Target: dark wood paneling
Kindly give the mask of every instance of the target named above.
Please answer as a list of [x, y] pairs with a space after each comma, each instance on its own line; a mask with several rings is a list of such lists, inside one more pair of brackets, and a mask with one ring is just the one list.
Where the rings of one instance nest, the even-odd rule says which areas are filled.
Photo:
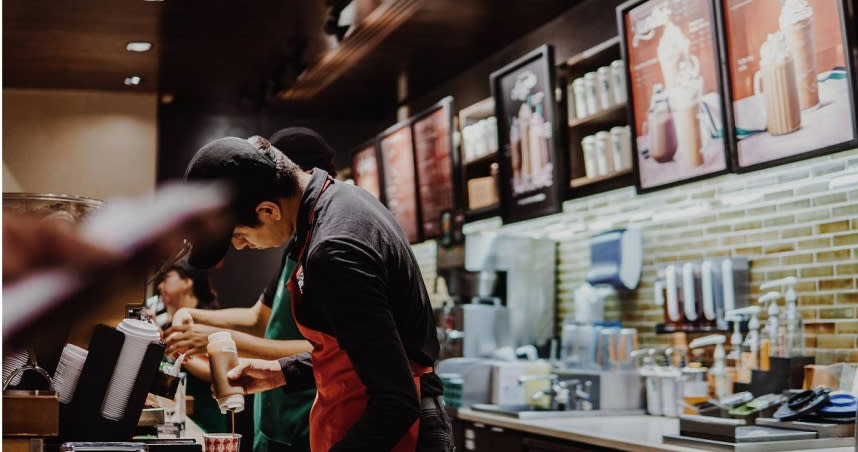
[[555, 18], [498, 51], [487, 54], [483, 59], [474, 59], [468, 69], [420, 96], [416, 96], [408, 104], [415, 111], [421, 110], [447, 95], [453, 95], [459, 108], [465, 107], [490, 96], [489, 76], [492, 72], [543, 44], [552, 44], [555, 49], [555, 61], [560, 62], [617, 35], [615, 9], [623, 0], [586, 0], [567, 10]]

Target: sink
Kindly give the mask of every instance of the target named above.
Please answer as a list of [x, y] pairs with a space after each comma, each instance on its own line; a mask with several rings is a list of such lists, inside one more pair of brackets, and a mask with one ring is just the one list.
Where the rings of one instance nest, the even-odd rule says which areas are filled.
[[477, 411], [508, 416], [520, 419], [564, 418], [569, 417], [598, 416], [612, 416], [635, 415], [642, 414], [644, 410], [552, 410], [541, 407], [523, 404], [517, 405], [478, 404], [473, 404], [470, 409]]

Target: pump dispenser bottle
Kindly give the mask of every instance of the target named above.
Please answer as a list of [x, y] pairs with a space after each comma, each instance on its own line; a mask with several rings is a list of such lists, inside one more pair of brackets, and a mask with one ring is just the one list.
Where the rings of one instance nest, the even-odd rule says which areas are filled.
[[714, 392], [717, 398], [721, 399], [731, 394], [731, 381], [725, 363], [725, 351], [723, 345], [727, 339], [723, 335], [717, 334], [703, 337], [693, 340], [689, 347], [692, 349], [714, 345], [713, 364], [709, 370], [709, 374], [712, 378], [714, 382]]
[[750, 383], [750, 375], [752, 369], [757, 369], [759, 365], [758, 363], [760, 342], [759, 330], [760, 324], [758, 316], [761, 310], [759, 306], [750, 306], [744, 308], [731, 310], [725, 314], [730, 317], [743, 316], [750, 316], [748, 327], [749, 331], [742, 345], [748, 352], [743, 351], [740, 359], [742, 372], [737, 372], [737, 382]]
[[780, 311], [777, 300], [781, 298], [781, 293], [776, 291], [772, 291], [767, 293], [757, 300], [762, 308], [768, 303], [768, 317], [761, 340], [760, 357], [761, 365], [761, 369], [767, 370], [769, 366], [767, 365], [769, 356], [783, 356], [782, 338], [780, 324]]
[[760, 286], [762, 290], [767, 290], [771, 288], [780, 287], [784, 295], [785, 305], [785, 317], [782, 330], [783, 332], [781, 340], [782, 347], [777, 356], [791, 357], [802, 356], [804, 347], [803, 320], [797, 311], [797, 295], [795, 288], [797, 281], [795, 277], [787, 277], [782, 279], [771, 281]]

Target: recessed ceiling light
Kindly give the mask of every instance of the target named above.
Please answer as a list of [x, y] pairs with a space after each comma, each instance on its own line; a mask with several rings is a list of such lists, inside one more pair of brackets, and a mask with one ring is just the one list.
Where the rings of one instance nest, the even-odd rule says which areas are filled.
[[126, 44], [126, 50], [130, 52], [146, 52], [152, 49], [152, 42], [140, 41], [131, 41]]
[[135, 76], [126, 77], [123, 83], [127, 86], [138, 86], [142, 82], [142, 78], [140, 77], [135, 75]]

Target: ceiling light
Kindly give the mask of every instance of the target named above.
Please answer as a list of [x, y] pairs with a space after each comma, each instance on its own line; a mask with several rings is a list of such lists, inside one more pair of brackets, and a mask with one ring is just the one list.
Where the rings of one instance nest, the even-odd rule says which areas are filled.
[[142, 80], [142, 78], [138, 76], [134, 75], [135, 76], [126, 77], [123, 83], [127, 86], [137, 86], [141, 84]]
[[152, 42], [140, 41], [131, 41], [126, 44], [126, 50], [130, 52], [146, 52], [152, 49]]

